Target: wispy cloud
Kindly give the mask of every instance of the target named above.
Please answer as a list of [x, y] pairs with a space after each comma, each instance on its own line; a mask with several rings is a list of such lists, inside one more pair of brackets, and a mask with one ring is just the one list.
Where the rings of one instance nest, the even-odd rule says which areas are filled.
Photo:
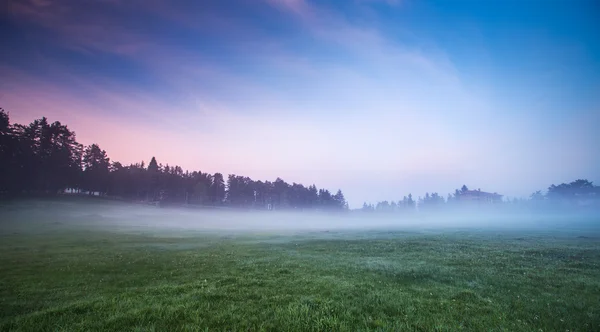
[[264, 0], [268, 3], [279, 8], [290, 11], [296, 15], [306, 19], [314, 18], [315, 12], [315, 7], [311, 5], [305, 0]]
[[[64, 109], [77, 110], [80, 136], [84, 142], [99, 141], [117, 159], [132, 161], [166, 149], [165, 160], [176, 160], [190, 168], [200, 168], [207, 159], [214, 170], [220, 164], [225, 172], [245, 172], [264, 178], [274, 174], [311, 182], [315, 172], [337, 172], [338, 176], [320, 179], [332, 187], [342, 187], [345, 178], [361, 172], [408, 172], [412, 169], [432, 170], [433, 165], [460, 170], [460, 160], [468, 157], [469, 149], [452, 149], [453, 144], [465, 144], [453, 139], [449, 127], [435, 115], [440, 103], [428, 101], [420, 89], [432, 84], [445, 93], [445, 105], [469, 102], [450, 65], [390, 42], [374, 28], [356, 27], [334, 13], [303, 1], [271, 1], [270, 4], [287, 11], [299, 20], [321, 44], [360, 58], [360, 66], [345, 57], [333, 62], [319, 62], [308, 49], [306, 54], [288, 50], [281, 43], [258, 44], [251, 62], [265, 68], [263, 76], [244, 75], [231, 70], [205, 56], [183, 48], [164, 48], [143, 33], [137, 33], [121, 21], [114, 22], [106, 32], [102, 31], [109, 21], [103, 11], [89, 13], [74, 2], [49, 3], [41, 4], [30, 1], [17, 8], [16, 13], [62, 35], [66, 47], [77, 47], [94, 52], [108, 52], [134, 59], [161, 77], [161, 86], [176, 95], [176, 101], [163, 101], [140, 88], [98, 78], [79, 77], [60, 64], [54, 71], [66, 90], [75, 85], [84, 93], [75, 95], [57, 87], [42, 86], [29, 80], [14, 88], [9, 104], [18, 109], [38, 109], [69, 118]], [[415, 149], [406, 144], [421, 134], [434, 133], [421, 138], [421, 148]], [[118, 134], [103, 138], [98, 123]], [[286, 153], [294, 151], [285, 158], [272, 160], [266, 156]], [[130, 135], [135, 143], [124, 147], [119, 144]], [[147, 138], [159, 133], [167, 144]], [[182, 17], [182, 13], [172, 10], [168, 17]], [[51, 101], [53, 107], [41, 107], [42, 101]], [[143, 53], [133, 45], [146, 45]], [[35, 93], [23, 86], [36, 86]], [[111, 109], [112, 116], [106, 117], [106, 109]], [[129, 129], [133, 121], [140, 126]], [[392, 152], [402, 146], [403, 153]], [[270, 74], [275, 79], [264, 81]]]
[[54, 42], [61, 43], [63, 47], [83, 52], [105, 52], [131, 56], [138, 56], [147, 50], [152, 44], [151, 40], [143, 37], [143, 31], [136, 31], [125, 16], [124, 12], [135, 7], [125, 6], [123, 1], [100, 1], [96, 0], [88, 1], [58, 0], [10, 0], [10, 14], [16, 18], [24, 24], [33, 24], [44, 28], [47, 32], [47, 38], [53, 38]]
[[369, 4], [378, 3], [383, 3], [392, 6], [397, 6], [406, 1], [404, 0], [354, 0], [358, 3], [371, 3]]

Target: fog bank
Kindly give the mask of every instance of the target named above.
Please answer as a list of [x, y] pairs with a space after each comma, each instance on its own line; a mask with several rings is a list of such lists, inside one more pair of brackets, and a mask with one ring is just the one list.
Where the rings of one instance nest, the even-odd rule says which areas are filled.
[[401, 214], [382, 214], [355, 212], [334, 213], [314, 212], [268, 211], [171, 207], [160, 208], [153, 206], [90, 199], [58, 200], [31, 200], [4, 202], [0, 208], [0, 229], [4, 231], [35, 229], [36, 225], [76, 227], [83, 230], [97, 230], [123, 232], [181, 233], [212, 232], [258, 232], [281, 233], [296, 232], [358, 230], [415, 230], [469, 228], [481, 230], [555, 230], [570, 229], [593, 232], [599, 229], [600, 214], [592, 211], [568, 212], [524, 210], [495, 211], [472, 209], [449, 211], [432, 211]]

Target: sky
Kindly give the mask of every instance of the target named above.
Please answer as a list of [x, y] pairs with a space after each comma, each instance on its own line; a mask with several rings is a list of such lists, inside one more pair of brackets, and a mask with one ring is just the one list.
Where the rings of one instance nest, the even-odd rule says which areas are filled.
[[98, 143], [113, 160], [127, 164], [156, 157], [159, 162], [202, 172], [244, 175], [257, 180], [283, 180], [343, 191], [352, 208], [383, 200], [399, 200], [410, 192], [415, 198], [435, 191], [445, 196], [461, 185], [520, 198], [554, 184], [585, 178], [600, 183], [600, 5], [594, 0], [493, 0], [485, 1], [349, 0], [327, 1], [299, 0], [10, 0], [0, 8], [0, 78], [0, 106], [10, 113], [11, 122], [28, 123], [43, 116], [66, 123], [82, 144]]

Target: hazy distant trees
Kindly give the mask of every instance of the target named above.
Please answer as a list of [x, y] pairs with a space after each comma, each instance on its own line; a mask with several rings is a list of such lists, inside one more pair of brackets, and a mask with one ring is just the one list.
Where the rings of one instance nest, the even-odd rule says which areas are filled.
[[600, 204], [600, 187], [595, 185], [590, 181], [582, 179], [579, 179], [569, 183], [564, 183], [557, 185], [551, 185], [548, 189], [547, 193], [544, 198], [551, 202], [560, 202], [564, 204], [581, 206], [592, 205], [596, 205]]
[[530, 199], [533, 201], [542, 201], [546, 198], [545, 197], [540, 190], [538, 190], [530, 195]]
[[435, 192], [430, 195], [429, 193], [426, 193], [425, 197], [419, 201], [419, 206], [423, 208], [434, 208], [439, 207], [446, 203], [445, 199], [436, 192]]
[[539, 190], [533, 193], [527, 198], [515, 198], [502, 201], [496, 201], [492, 204], [486, 200], [480, 201], [463, 198], [473, 193], [464, 185], [445, 198], [436, 192], [427, 193], [416, 202], [412, 199], [412, 195], [406, 196], [398, 202], [390, 201], [383, 201], [372, 204], [365, 202], [359, 210], [363, 212], [379, 212], [388, 213], [415, 210], [416, 206], [421, 212], [434, 211], [454, 211], [464, 208], [468, 210], [476, 209], [502, 209], [504, 205], [508, 208], [548, 209], [550, 210], [563, 207], [579, 208], [592, 207], [600, 208], [600, 186], [595, 186], [591, 181], [581, 179], [568, 183], [563, 183], [559, 185], [551, 185], [546, 194]]
[[369, 203], [369, 204], [365, 202], [360, 210], [360, 211], [365, 212], [393, 213], [401, 213], [406, 212], [415, 211], [416, 206], [416, 202], [412, 199], [412, 194], [403, 197], [403, 199], [397, 202], [393, 201], [382, 201], [378, 202], [374, 205]]
[[529, 205], [538, 208], [556, 208], [593, 206], [600, 207], [600, 186], [593, 185], [593, 182], [583, 179], [579, 179], [568, 183], [562, 183], [558, 185], [551, 185], [545, 194], [540, 190], [536, 191], [530, 195], [529, 200], [519, 199], [513, 199], [511, 203], [518, 205]]
[[337, 209], [347, 209], [348, 207], [348, 205], [342, 192], [341, 189], [338, 189], [337, 193], [334, 195], [333, 200], [333, 207]]

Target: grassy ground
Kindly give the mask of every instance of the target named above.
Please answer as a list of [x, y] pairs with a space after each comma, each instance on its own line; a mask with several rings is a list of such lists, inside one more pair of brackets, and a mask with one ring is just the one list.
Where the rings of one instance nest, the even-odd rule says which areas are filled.
[[38, 227], [8, 227], [17, 214], [4, 213], [0, 233], [0, 330], [52, 331], [63, 330], [102, 330], [171, 331], [182, 330], [251, 331], [322, 330], [511, 331], [600, 331], [600, 238], [588, 234], [568, 233], [558, 234], [458, 231], [420, 233], [414, 232], [335, 232], [278, 236], [273, 235], [163, 234], [159, 232], [142, 234], [64, 226], [47, 214], [48, 222]]

